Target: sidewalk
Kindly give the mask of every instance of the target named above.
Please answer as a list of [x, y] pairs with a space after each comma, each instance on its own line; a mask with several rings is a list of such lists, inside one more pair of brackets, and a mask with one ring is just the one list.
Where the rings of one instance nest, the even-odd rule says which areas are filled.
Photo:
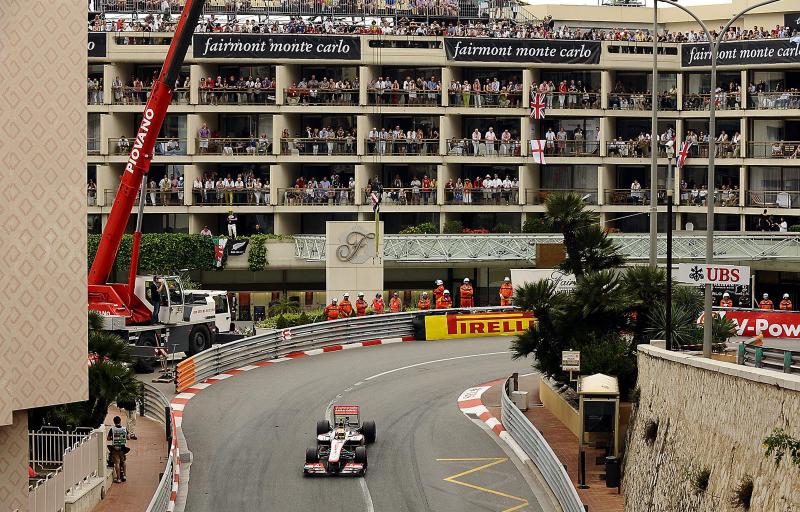
[[[166, 463], [167, 449], [164, 426], [145, 417], [137, 416], [134, 432], [137, 436], [138, 440], [129, 440], [127, 445], [131, 450], [127, 456], [127, 482], [119, 484], [112, 484], [105, 498], [94, 508], [92, 512], [138, 512], [145, 511], [154, 493]], [[123, 425], [127, 426], [125, 413], [111, 406], [105, 424], [112, 425], [114, 416], [119, 415], [123, 420]]]
[[[561, 462], [566, 465], [568, 474], [576, 488], [578, 484], [578, 438], [552, 414], [542, 406], [539, 397], [539, 374], [519, 378], [519, 390], [529, 392], [529, 409], [524, 414], [542, 434]], [[596, 457], [602, 455], [601, 450], [586, 449], [586, 478], [589, 489], [578, 489], [579, 496], [590, 512], [622, 512], [624, 508], [623, 496], [617, 493], [617, 488], [605, 488], [605, 481], [600, 479], [600, 475], [604, 473], [604, 466], [598, 466], [594, 464]], [[502, 381], [483, 394], [481, 398], [484, 404], [496, 418], [501, 419], [500, 400]]]

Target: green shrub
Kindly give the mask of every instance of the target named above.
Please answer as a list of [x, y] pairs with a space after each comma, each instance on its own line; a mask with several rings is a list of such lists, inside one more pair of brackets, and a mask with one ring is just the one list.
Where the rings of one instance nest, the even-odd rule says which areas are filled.
[[[194, 234], [171, 233], [142, 234], [138, 271], [142, 273], [155, 273], [162, 274], [173, 273], [181, 269], [196, 270], [212, 270], [214, 266], [214, 243], [211, 237]], [[122, 239], [115, 264], [118, 270], [127, 271], [130, 265], [133, 236], [127, 233]], [[89, 235], [87, 241], [88, 256], [87, 260], [89, 267], [94, 260], [99, 244], [101, 235]]]
[[788, 227], [788, 231], [791, 232], [800, 232], [800, 224], [796, 224]]
[[523, 225], [522, 231], [525, 233], [547, 233], [552, 231], [547, 225], [545, 221], [541, 218], [537, 217], [529, 217]]
[[427, 222], [414, 226], [409, 226], [400, 231], [399, 234], [434, 234], [438, 233], [438, 227], [431, 222]]
[[445, 222], [443, 226], [442, 233], [447, 234], [458, 234], [463, 233], [464, 229], [463, 222], [456, 220], [451, 220]]
[[502, 223], [498, 223], [492, 230], [493, 233], [511, 233], [513, 230], [512, 226], [508, 224]]

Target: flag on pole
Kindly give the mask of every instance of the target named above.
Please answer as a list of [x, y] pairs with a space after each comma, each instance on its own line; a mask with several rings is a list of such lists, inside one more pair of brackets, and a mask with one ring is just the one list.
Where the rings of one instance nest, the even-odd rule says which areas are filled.
[[531, 155], [535, 163], [542, 165], [546, 165], [544, 150], [546, 144], [546, 140], [535, 139], [530, 141], [531, 149], [530, 147]]
[[685, 163], [686, 158], [688, 157], [688, 153], [691, 146], [692, 146], [692, 142], [685, 141], [681, 143], [681, 147], [676, 157], [676, 167], [683, 167]]
[[531, 96], [530, 113], [530, 119], [545, 119], [545, 101], [543, 93], [536, 93]]

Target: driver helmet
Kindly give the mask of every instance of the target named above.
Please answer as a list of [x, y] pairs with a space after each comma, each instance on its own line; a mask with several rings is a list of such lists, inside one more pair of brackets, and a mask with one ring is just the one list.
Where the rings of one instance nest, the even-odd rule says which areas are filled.
[[445, 295], [449, 295], [450, 294], [449, 290], [444, 290], [443, 294]]
[[465, 283], [469, 283], [470, 282], [469, 278], [464, 278], [463, 282]]
[[763, 299], [768, 299], [769, 297], [768, 293], [764, 293], [763, 295]]
[[784, 299], [789, 299], [789, 295], [788, 293], [784, 293], [783, 296]]
[[335, 430], [334, 437], [336, 439], [341, 440], [345, 439], [346, 435], [346, 431], [343, 427], [339, 427]]
[[436, 285], [442, 285], [443, 283], [443, 281], [439, 279], [438, 278], [435, 282]]
[[723, 293], [723, 297], [725, 298], [729, 298], [730, 296], [728, 292], [724, 292], [726, 293]]
[[343, 298], [349, 298], [349, 293], [344, 293], [343, 296]]
[[508, 282], [512, 281], [510, 279], [510, 277], [506, 277], [508, 276], [504, 277], [504, 282]]

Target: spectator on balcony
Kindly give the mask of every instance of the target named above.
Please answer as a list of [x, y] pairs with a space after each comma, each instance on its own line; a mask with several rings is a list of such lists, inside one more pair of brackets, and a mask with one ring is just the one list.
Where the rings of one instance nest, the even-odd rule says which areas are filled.
[[417, 205], [421, 204], [421, 191], [422, 183], [417, 176], [413, 176], [410, 182], [411, 194], [411, 204]]
[[198, 131], [199, 145], [200, 154], [204, 154], [208, 152], [209, 144], [210, 131], [206, 123], [204, 123]]
[[128, 139], [123, 135], [121, 135], [117, 142], [117, 152], [120, 154], [127, 154], [130, 150], [130, 143]]
[[631, 200], [635, 203], [640, 203], [643, 198], [641, 190], [642, 188], [640, 182], [636, 179], [634, 179], [630, 187], [630, 194]]
[[192, 186], [193, 201], [196, 206], [203, 203], [203, 199], [204, 185], [203, 180], [199, 176], [194, 179]]
[[382, 155], [386, 154], [387, 145], [387, 141], [390, 137], [385, 128], [382, 128], [378, 135], [378, 143], [377, 141], [378, 149], [378, 154]]
[[488, 131], [485, 133], [484, 137], [486, 144], [486, 154], [489, 156], [494, 156], [496, 153], [495, 145], [496, 137], [493, 127], [489, 127]]
[[562, 109], [565, 107], [566, 98], [569, 90], [566, 80], [562, 80], [559, 84], [558, 89], [558, 98], [559, 108]]
[[212, 201], [216, 198], [215, 187], [215, 183], [214, 179], [209, 176], [206, 179], [204, 183], [202, 201], [204, 203], [208, 203]]
[[159, 187], [161, 202], [160, 200], [162, 206], [167, 206], [171, 189], [171, 182], [169, 178], [165, 175], [159, 182]]
[[574, 154], [579, 155], [584, 154], [584, 135], [583, 131], [580, 127], [576, 127], [576, 128], [573, 132], [574, 146], [573, 150]]
[[556, 135], [553, 131], [552, 127], [548, 127], [548, 129], [545, 135], [545, 151], [549, 154], [553, 154], [555, 146]]
[[122, 104], [124, 100], [123, 88], [123, 84], [117, 75], [112, 82], [112, 93], [115, 104]]
[[475, 128], [471, 136], [473, 149], [473, 156], [479, 156], [479, 149], [481, 141], [481, 134], [479, 129]]
[[501, 135], [501, 144], [500, 149], [501, 147], [500, 154], [502, 156], [513, 156], [511, 134], [507, 128]]
[[93, 180], [89, 179], [87, 183], [87, 202], [88, 206], [95, 206], [97, 197], [97, 187]]
[[470, 105], [471, 87], [470, 83], [465, 79], [461, 87], [462, 105], [465, 108], [469, 107]]
[[[505, 201], [506, 205], [510, 205], [512, 200], [517, 198], [512, 197], [513, 191], [514, 187], [515, 188], [514, 184], [507, 174], [505, 178], [502, 182], [503, 198]], [[513, 202], [516, 204], [516, 201]]]
[[173, 198], [177, 196], [178, 205], [182, 205], [184, 202], [184, 175], [179, 175], [176, 180], [173, 177]]
[[566, 153], [567, 145], [567, 140], [568, 136], [563, 126], [562, 125], [556, 135], [557, 145], [557, 151], [559, 155], [563, 155]]

